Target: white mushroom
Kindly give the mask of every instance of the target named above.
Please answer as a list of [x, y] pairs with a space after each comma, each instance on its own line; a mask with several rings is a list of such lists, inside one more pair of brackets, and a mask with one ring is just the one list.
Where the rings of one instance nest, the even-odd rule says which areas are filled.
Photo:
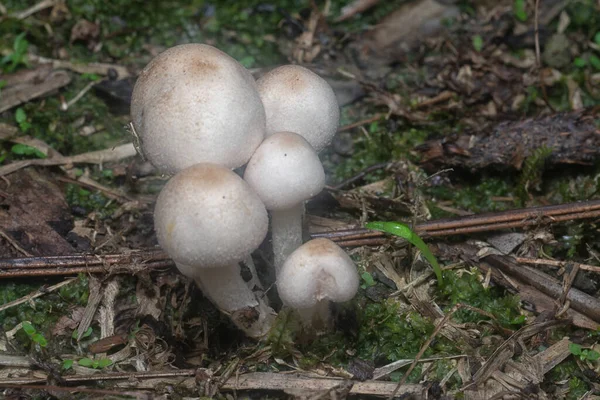
[[287, 257], [302, 244], [302, 218], [304, 211], [304, 201], [319, 193], [324, 188], [325, 178], [323, 167], [315, 151], [306, 140], [299, 135], [291, 132], [278, 132], [268, 137], [258, 148], [246, 167], [244, 178], [260, 197], [267, 209], [271, 211], [274, 261], [277, 272]]
[[170, 48], [153, 59], [142, 71], [135, 85], [132, 97], [131, 114], [134, 130], [140, 142], [143, 155], [156, 167], [163, 172], [172, 173], [201, 162], [209, 162], [236, 169], [246, 163], [265, 136], [265, 113], [254, 79], [237, 61], [214, 47], [202, 44], [186, 44]]
[[318, 153], [331, 142], [338, 128], [340, 112], [335, 93], [329, 84], [322, 78], [306, 68], [295, 65], [285, 65], [268, 72], [257, 81], [259, 91], [266, 113], [267, 135], [271, 135], [277, 132], [288, 131], [297, 133], [304, 137]]
[[267, 333], [273, 321], [273, 311], [246, 284], [240, 274], [239, 262], [250, 255], [265, 238], [268, 227], [268, 216], [263, 203], [246, 182], [229, 169], [209, 163], [201, 163], [183, 170], [170, 179], [158, 197], [155, 210], [155, 227], [159, 243], [175, 262], [182, 273], [195, 279], [204, 293], [216, 306], [229, 315], [234, 323], [252, 337], [261, 337]]
[[357, 292], [359, 284], [359, 277], [355, 264], [345, 252], [331, 240], [323, 238], [319, 238], [307, 242], [292, 253], [285, 262], [277, 279], [277, 286], [280, 297], [284, 304], [298, 311], [305, 326], [317, 327], [321, 325], [327, 327], [331, 325], [331, 317], [329, 307], [329, 301], [338, 302], [345, 302], [351, 300]]

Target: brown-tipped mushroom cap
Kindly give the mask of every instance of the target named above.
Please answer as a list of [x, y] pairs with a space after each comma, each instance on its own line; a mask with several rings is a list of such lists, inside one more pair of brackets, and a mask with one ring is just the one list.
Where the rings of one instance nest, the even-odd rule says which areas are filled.
[[322, 300], [329, 300], [335, 302], [344, 302], [352, 299], [358, 290], [359, 278], [355, 264], [343, 250], [329, 239], [319, 238], [310, 241], [301, 246], [292, 253], [284, 263], [277, 280], [277, 286], [280, 297], [283, 303], [295, 309], [307, 309], [313, 307]]
[[175, 262], [196, 268], [229, 266], [242, 260], [258, 247], [266, 235], [268, 224], [267, 212], [262, 202], [246, 182], [229, 169], [212, 164], [202, 163], [183, 170], [170, 179], [159, 195], [155, 210], [155, 227], [159, 243]]
[[263, 102], [267, 118], [267, 136], [282, 131], [288, 131], [297, 133], [304, 137], [318, 153], [331, 142], [336, 132], [339, 122], [339, 108], [334, 91], [325, 80], [306, 68], [294, 65], [286, 65], [277, 68], [267, 73], [257, 81], [259, 93]]
[[246, 167], [244, 178], [256, 192], [268, 210], [277, 210], [288, 209], [297, 205], [319, 193], [323, 189], [325, 181], [324, 169], [315, 151], [307, 141], [300, 135], [290, 132], [278, 132], [268, 137], [258, 148]]
[[232, 168], [238, 167], [246, 163], [265, 136], [265, 113], [253, 77], [237, 61], [214, 47], [201, 44], [186, 44], [170, 48], [153, 59], [142, 71], [135, 85], [132, 97], [131, 114], [134, 128], [141, 142], [142, 152], [149, 161], [163, 172], [172, 173], [201, 162], [209, 162]]

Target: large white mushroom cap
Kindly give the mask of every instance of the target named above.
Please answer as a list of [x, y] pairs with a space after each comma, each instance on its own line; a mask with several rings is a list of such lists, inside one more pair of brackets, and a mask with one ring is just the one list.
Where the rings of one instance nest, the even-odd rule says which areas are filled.
[[142, 71], [135, 85], [132, 97], [131, 114], [134, 128], [140, 140], [143, 154], [153, 165], [164, 172], [173, 173], [200, 162], [209, 162], [236, 169], [246, 163], [265, 136], [265, 112], [254, 80], [250, 73], [234, 59], [216, 48], [202, 44], [186, 44], [170, 48], [153, 59]]
[[292, 208], [317, 194], [323, 189], [325, 182], [325, 176], [323, 167], [316, 152], [302, 136], [291, 132], [278, 132], [266, 138], [249, 161], [243, 177], [256, 192], [263, 202], [268, 210], [280, 210]]
[[[195, 268], [227, 267], [237, 263], [251, 254], [265, 238], [268, 227], [268, 217], [264, 204], [245, 181], [229, 169], [209, 163], [202, 163], [183, 170], [169, 180], [158, 197], [155, 209], [155, 228], [160, 245], [176, 263]], [[193, 275], [190, 270], [187, 275]]]
[[324, 79], [306, 68], [295, 65], [285, 65], [268, 72], [257, 81], [258, 89], [266, 111], [267, 135], [271, 135], [277, 132], [288, 131], [297, 133], [304, 137], [318, 153], [332, 141], [338, 127], [340, 114], [339, 107], [334, 91]]
[[358, 272], [354, 263], [342, 249], [329, 239], [319, 238], [307, 242], [294, 251], [285, 262], [277, 278], [277, 286], [280, 297], [283, 303], [295, 309], [308, 309], [316, 306], [318, 302], [325, 300], [336, 302], [344, 302], [352, 299], [358, 290], [359, 282]]

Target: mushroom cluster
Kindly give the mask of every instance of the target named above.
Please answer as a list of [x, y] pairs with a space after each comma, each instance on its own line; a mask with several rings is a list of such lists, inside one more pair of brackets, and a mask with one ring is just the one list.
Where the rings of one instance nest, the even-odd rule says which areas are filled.
[[[346, 301], [353, 297], [358, 287], [358, 272], [349, 257], [332, 242], [320, 239], [302, 244], [302, 222], [305, 201], [323, 190], [326, 177], [317, 153], [331, 142], [338, 126], [339, 108], [333, 91], [326, 81], [306, 68], [290, 65], [277, 68], [255, 81], [251, 74], [234, 59], [214, 47], [202, 44], [186, 44], [170, 48], [153, 59], [141, 73], [134, 88], [131, 107], [132, 126], [140, 145], [139, 150], [160, 172], [173, 175], [158, 196], [155, 211], [155, 228], [159, 244], [174, 261], [181, 273], [193, 279], [207, 297], [250, 337], [259, 338], [268, 333], [276, 313], [269, 307], [253, 267], [251, 255], [265, 239], [268, 229], [268, 210], [271, 214], [271, 225], [278, 291], [284, 304], [299, 310], [307, 326], [318, 320], [326, 322], [328, 301]], [[246, 262], [254, 276], [248, 283], [242, 278], [240, 264]], [[246, 166], [243, 177], [231, 169]]]

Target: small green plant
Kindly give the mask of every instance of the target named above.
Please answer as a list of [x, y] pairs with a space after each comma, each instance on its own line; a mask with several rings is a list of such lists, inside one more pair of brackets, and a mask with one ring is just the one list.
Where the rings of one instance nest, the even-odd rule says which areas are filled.
[[361, 274], [361, 279], [362, 277], [363, 283], [361, 284], [361, 288], [364, 289], [376, 285], [376, 283], [373, 278], [371, 274], [369, 272], [365, 272]]
[[29, 46], [29, 43], [26, 38], [26, 32], [22, 32], [21, 34], [17, 35], [13, 43], [13, 51], [9, 54], [3, 57], [0, 61], [0, 65], [2, 65], [4, 73], [9, 73], [14, 71], [21, 65], [28, 66], [27, 57], [27, 50]]
[[64, 370], [68, 370], [72, 368], [75, 360], [69, 359], [63, 361], [62, 367]]
[[34, 147], [23, 144], [16, 144], [11, 147], [11, 152], [16, 155], [27, 156], [34, 156], [38, 158], [46, 158], [46, 155], [38, 149]]
[[483, 48], [483, 38], [479, 35], [475, 35], [472, 39], [472, 43], [473, 47], [477, 52], [481, 52], [481, 51]]
[[528, 17], [526, 10], [526, 0], [515, 0], [513, 7], [514, 14], [517, 19], [522, 22], [526, 21]]
[[19, 106], [15, 112], [15, 120], [18, 124], [20, 129], [23, 133], [27, 132], [31, 127], [31, 123], [28, 121], [27, 116], [25, 112], [22, 107], [21, 109]]
[[[89, 327], [84, 333], [81, 338], [86, 338], [90, 336], [93, 332], [93, 328], [91, 327]], [[78, 331], [76, 330], [74, 330], [72, 334], [72, 339], [77, 339]]]
[[33, 325], [28, 321], [24, 321], [21, 325], [23, 330], [32, 341], [42, 347], [46, 347], [47, 345], [47, 341], [43, 335], [37, 331]]
[[573, 355], [578, 357], [582, 361], [597, 361], [600, 357], [600, 353], [594, 350], [590, 349], [583, 349], [581, 345], [574, 343], [569, 343], [569, 350]]
[[599, 57], [595, 55], [591, 55], [589, 58], [589, 62], [591, 66], [595, 68], [596, 70], [600, 70], [600, 57]]
[[98, 360], [85, 357], [77, 361], [80, 366], [97, 369], [102, 369], [112, 365], [112, 360], [105, 358], [98, 359]]
[[365, 225], [367, 229], [377, 230], [392, 234], [403, 238], [415, 246], [420, 250], [431, 265], [436, 275], [438, 281], [438, 285], [441, 285], [443, 281], [441, 269], [435, 257], [428, 247], [419, 236], [414, 233], [408, 226], [397, 222], [385, 222], [377, 221], [375, 222], [371, 222]]

